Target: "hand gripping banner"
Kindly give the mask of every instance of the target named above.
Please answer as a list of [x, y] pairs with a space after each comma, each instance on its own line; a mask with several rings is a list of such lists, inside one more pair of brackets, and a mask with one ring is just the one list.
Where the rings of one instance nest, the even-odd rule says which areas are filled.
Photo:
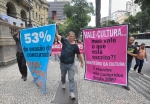
[[34, 80], [34, 81], [40, 88], [45, 95], [46, 93], [46, 83], [47, 73], [47, 69], [50, 53], [53, 43], [56, 31], [56, 25], [54, 24], [51, 25], [43, 26], [42, 27], [32, 28], [21, 30], [21, 34], [20, 38], [22, 46], [22, 48], [25, 58], [27, 62], [28, 67], [32, 76], [33, 76]]

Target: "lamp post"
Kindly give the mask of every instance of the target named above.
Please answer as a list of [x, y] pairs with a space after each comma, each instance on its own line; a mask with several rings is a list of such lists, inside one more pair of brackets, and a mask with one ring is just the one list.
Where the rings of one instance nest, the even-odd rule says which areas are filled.
[[28, 26], [29, 28], [32, 27], [31, 14], [30, 9], [31, 11], [31, 1], [29, 0], [28, 1], [29, 9], [28, 7], [29, 13], [29, 22]]

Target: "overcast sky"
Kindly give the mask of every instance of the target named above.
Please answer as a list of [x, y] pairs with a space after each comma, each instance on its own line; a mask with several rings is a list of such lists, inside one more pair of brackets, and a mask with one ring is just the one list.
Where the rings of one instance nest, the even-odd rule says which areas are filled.
[[[126, 2], [131, 0], [112, 0], [112, 12], [119, 10], [126, 10]], [[108, 15], [108, 10], [109, 0], [101, 0], [101, 17], [109, 16]], [[91, 16], [91, 22], [88, 24], [91, 26], [95, 26], [95, 16]], [[95, 0], [88, 0], [88, 1], [93, 3], [94, 7], [95, 10]], [[55, 1], [53, 0], [46, 0], [49, 1]]]

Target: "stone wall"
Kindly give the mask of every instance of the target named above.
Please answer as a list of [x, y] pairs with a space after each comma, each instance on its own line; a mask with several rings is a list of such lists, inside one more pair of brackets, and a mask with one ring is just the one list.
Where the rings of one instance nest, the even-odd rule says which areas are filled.
[[[44, 0], [31, 0], [29, 1], [33, 1], [31, 3], [31, 8], [32, 8], [30, 12], [31, 12], [31, 16], [32, 24], [36, 25], [34, 26], [47, 25], [48, 23], [48, 11], [49, 5], [48, 5], [46, 0], [42, 1]], [[28, 21], [29, 19], [28, 2], [27, 1], [29, 0], [1, 0], [0, 1], [0, 15], [1, 13], [7, 15], [7, 11], [8, 7], [6, 6], [8, 2], [12, 4], [11, 6], [14, 6], [15, 9], [14, 10], [10, 9], [12, 10], [10, 11], [15, 13], [15, 17], [17, 17], [19, 19], [23, 18], [26, 19], [27, 17]], [[25, 16], [26, 18], [23, 17], [20, 16], [22, 16], [21, 13], [22, 9], [24, 11], [26, 16]], [[40, 6], [40, 11], [39, 9]]]
[[0, 66], [7, 65], [13, 62], [15, 62], [16, 58], [16, 42], [13, 40], [12, 35], [16, 30], [20, 28], [21, 27], [13, 26], [11, 25], [6, 22], [5, 22], [1, 20], [0, 21]]

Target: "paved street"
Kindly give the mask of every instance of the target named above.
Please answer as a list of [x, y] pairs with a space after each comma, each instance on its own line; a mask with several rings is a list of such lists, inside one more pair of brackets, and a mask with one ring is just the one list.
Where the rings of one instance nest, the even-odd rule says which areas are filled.
[[[84, 72], [85, 70], [81, 68], [78, 68], [78, 70], [75, 76], [75, 81], [77, 84], [78, 100], [79, 101], [75, 103], [82, 104], [150, 104], [150, 79], [144, 76], [140, 75], [133, 71], [130, 71], [129, 78], [130, 85], [129, 83], [129, 85], [131, 90], [129, 91], [126, 90], [121, 86], [106, 84], [102, 83], [98, 83], [84, 80]], [[28, 72], [28, 79], [26, 82], [22, 81], [18, 68], [17, 64], [14, 64], [7, 67], [1, 67], [0, 70], [0, 104], [54, 104], [53, 102], [58, 89], [58, 87], [60, 83], [60, 75], [59, 62], [50, 61], [49, 63], [47, 75], [47, 93], [45, 96], [33, 81], [33, 79], [30, 74], [30, 72]], [[74, 102], [70, 103], [58, 103], [61, 104], [73, 104]], [[76, 62], [77, 66], [80, 63]], [[68, 89], [67, 87], [66, 92]]]
[[[144, 63], [142, 70], [142, 73], [149, 77], [150, 77], [150, 48], [145, 49], [147, 50], [148, 60], [148, 64]], [[135, 60], [133, 60], [132, 67], [133, 68], [135, 64]]]

